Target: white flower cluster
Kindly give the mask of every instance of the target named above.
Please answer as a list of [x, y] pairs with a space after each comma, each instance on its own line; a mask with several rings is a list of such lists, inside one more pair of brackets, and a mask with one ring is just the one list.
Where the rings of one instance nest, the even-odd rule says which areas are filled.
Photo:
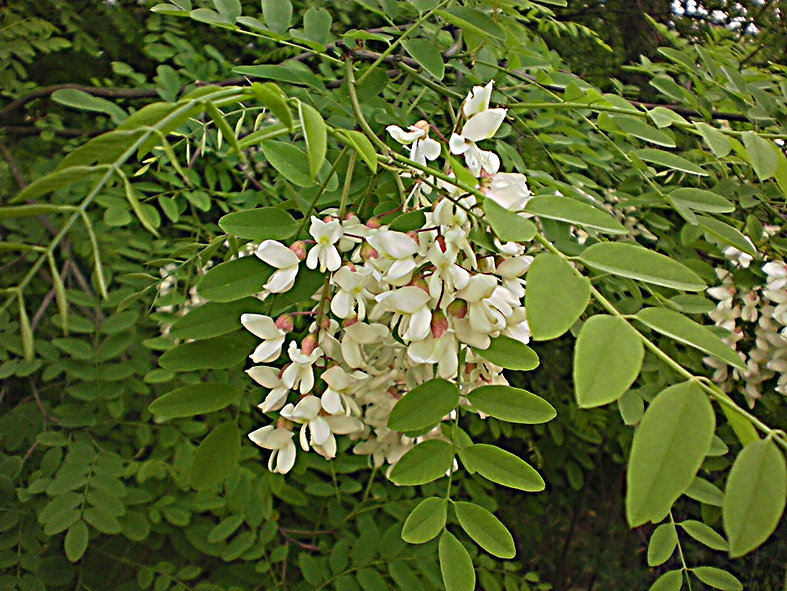
[[[714, 368], [713, 380], [727, 393], [739, 388], [751, 405], [762, 396], [764, 385], [775, 379], [775, 391], [787, 396], [787, 264], [783, 260], [765, 263], [762, 268], [766, 275], [765, 284], [741, 291], [736, 285], [733, 274], [724, 269], [716, 269], [723, 285], [707, 289], [708, 294], [718, 301], [716, 308], [708, 314], [716, 325], [731, 331], [725, 342], [737, 351], [749, 368], [745, 371], [740, 371], [712, 358], [705, 358], [705, 363]], [[736, 267], [748, 267], [753, 259], [746, 254], [743, 259], [738, 252], [724, 253]]]
[[[331, 459], [337, 452], [336, 435], [347, 435], [355, 442], [354, 453], [371, 455], [375, 465], [394, 464], [418, 441], [386, 427], [394, 404], [418, 385], [437, 377], [457, 383], [465, 395], [479, 385], [506, 384], [501, 368], [487, 361], [477, 352], [488, 348], [493, 339], [502, 335], [526, 344], [530, 338], [523, 305], [524, 279], [532, 259], [521, 244], [495, 242], [497, 253], [482, 249], [469, 237], [472, 230], [489, 231], [476, 198], [438, 180], [420, 227], [408, 232], [397, 231], [373, 218], [365, 223], [353, 214], [340, 217], [335, 210], [311, 217], [310, 240], [287, 245], [270, 239], [259, 244], [255, 255], [275, 269], [259, 297], [290, 291], [303, 265], [326, 274], [325, 286], [314, 295], [314, 307], [275, 318], [258, 314], [242, 314], [242, 325], [262, 340], [250, 357], [256, 365], [246, 372], [268, 392], [259, 408], [275, 420], [248, 435], [256, 444], [271, 451], [268, 468], [281, 474], [290, 471], [296, 459], [295, 430], [301, 447]], [[494, 135], [506, 116], [506, 109], [489, 109], [492, 82], [483, 87], [475, 87], [463, 104], [464, 124], [460, 134], [453, 134], [447, 149], [463, 157], [481, 192], [512, 212], [520, 211], [530, 196], [524, 175], [499, 172], [500, 158], [476, 144]], [[444, 146], [429, 137], [429, 123], [422, 121], [404, 130], [397, 126], [387, 127], [391, 137], [410, 148], [410, 159], [420, 164], [438, 159]], [[414, 167], [407, 172], [420, 184], [431, 183], [430, 178]], [[443, 437], [439, 427], [421, 438]]]

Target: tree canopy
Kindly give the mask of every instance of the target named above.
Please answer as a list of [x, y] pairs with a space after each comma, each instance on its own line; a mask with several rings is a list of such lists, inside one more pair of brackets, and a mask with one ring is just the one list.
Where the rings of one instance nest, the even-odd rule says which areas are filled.
[[0, 587], [25, 591], [44, 589], [363, 589], [782, 589], [785, 558], [787, 339], [787, 96], [785, 7], [773, 2], [651, 2], [531, 0], [198, 0], [10, 3], [0, 9], [0, 206], [3, 283], [0, 287]]

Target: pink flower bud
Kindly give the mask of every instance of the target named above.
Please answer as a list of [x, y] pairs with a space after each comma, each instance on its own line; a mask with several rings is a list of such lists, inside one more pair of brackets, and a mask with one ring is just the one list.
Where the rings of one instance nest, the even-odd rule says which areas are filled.
[[334, 216], [326, 215], [323, 219], [324, 222], [328, 223], [333, 221], [337, 218], [332, 217]]
[[310, 334], [304, 339], [301, 345], [301, 349], [304, 355], [309, 355], [317, 348], [318, 344], [318, 340], [316, 335]]
[[305, 242], [301, 241], [297, 241], [288, 248], [293, 252], [294, 252], [300, 261], [305, 260], [307, 255], [307, 250]]
[[367, 228], [374, 229], [379, 229], [382, 225], [381, 221], [380, 219], [376, 217], [372, 217], [367, 221], [365, 225]]
[[468, 310], [466, 301], [460, 299], [456, 299], [447, 306], [446, 311], [450, 316], [457, 318], [465, 318], [467, 314]]
[[411, 127], [426, 131], [428, 132], [430, 128], [430, 125], [428, 121], [424, 120], [420, 120]]
[[320, 326], [321, 330], [327, 330], [330, 328], [331, 324], [331, 319], [326, 316], [325, 316], [321, 319]]
[[442, 253], [445, 253], [447, 250], [447, 246], [446, 241], [444, 236], [440, 235], [436, 237], [436, 242]]
[[438, 311], [433, 314], [430, 326], [432, 335], [435, 339], [439, 339], [449, 328], [449, 321], [445, 314], [441, 311]]
[[426, 280], [422, 277], [417, 277], [412, 280], [408, 285], [416, 287], [424, 291], [428, 294], [429, 293], [429, 286]]
[[288, 314], [282, 314], [276, 319], [275, 324], [276, 328], [287, 333], [292, 331], [294, 328], [294, 323], [292, 315]]
[[360, 254], [363, 260], [368, 260], [375, 259], [379, 258], [379, 252], [373, 247], [369, 243], [364, 242], [361, 247]]

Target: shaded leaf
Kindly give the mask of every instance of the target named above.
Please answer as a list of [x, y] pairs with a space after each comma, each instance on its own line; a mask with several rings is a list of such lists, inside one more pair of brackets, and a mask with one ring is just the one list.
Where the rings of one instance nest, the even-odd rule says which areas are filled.
[[167, 419], [192, 416], [216, 411], [226, 407], [238, 398], [238, 391], [227, 384], [215, 382], [211, 383], [200, 382], [178, 388], [159, 397], [148, 406], [148, 410], [159, 419]]
[[237, 426], [233, 421], [218, 426], [211, 431], [200, 444], [195, 453], [190, 473], [190, 482], [192, 487], [198, 490], [204, 490], [214, 486], [223, 480], [235, 469], [240, 453], [240, 434]]
[[401, 398], [392, 409], [387, 425], [389, 429], [402, 432], [423, 430], [432, 427], [440, 421], [457, 406], [459, 399], [459, 391], [457, 386], [447, 380], [436, 378], [417, 386]]
[[467, 397], [473, 406], [480, 411], [493, 417], [509, 422], [527, 424], [535, 424], [547, 422], [554, 418], [557, 414], [553, 406], [542, 398], [525, 390], [507, 386], [491, 385], [475, 388]]
[[489, 553], [500, 558], [513, 558], [516, 553], [513, 537], [503, 523], [489, 511], [482, 507], [473, 503], [465, 502], [455, 502], [453, 505], [458, 521], [467, 534], [480, 546]]
[[474, 591], [476, 577], [471, 558], [468, 552], [455, 536], [448, 531], [444, 531], [439, 540], [438, 551], [441, 572], [446, 591]]
[[634, 435], [627, 474], [626, 515], [630, 526], [635, 527], [652, 520], [660, 520], [665, 516], [676, 499], [689, 487], [709, 449], [715, 426], [715, 417], [709, 400], [698, 386], [690, 382], [685, 382], [664, 390], [652, 401]]
[[578, 319], [587, 306], [590, 298], [590, 282], [586, 277], [580, 276], [566, 260], [557, 255], [549, 253], [540, 253], [533, 261], [527, 273], [527, 288], [525, 298], [526, 313], [529, 327], [534, 340], [546, 340], [556, 338], [565, 333]]
[[730, 544], [730, 556], [734, 558], [744, 555], [764, 542], [775, 529], [784, 510], [787, 493], [787, 470], [784, 457], [774, 442], [770, 440], [758, 440], [745, 446], [736, 459], [728, 477], [722, 510], [724, 526]]
[[574, 356], [573, 373], [577, 403], [584, 408], [599, 406], [613, 402], [622, 396], [634, 382], [639, 374], [644, 356], [644, 346], [637, 332], [622, 318], [605, 315], [597, 315], [590, 318], [583, 326], [577, 339]]

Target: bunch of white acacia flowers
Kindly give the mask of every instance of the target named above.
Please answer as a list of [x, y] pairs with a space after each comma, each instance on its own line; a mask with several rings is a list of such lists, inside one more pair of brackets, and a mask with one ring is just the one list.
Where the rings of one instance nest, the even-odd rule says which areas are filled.
[[748, 367], [743, 371], [730, 367], [711, 358], [704, 358], [705, 363], [714, 368], [713, 380], [726, 392], [738, 391], [745, 395], [751, 407], [768, 390], [772, 389], [783, 395], [787, 395], [787, 262], [776, 260], [765, 263], [761, 268], [765, 276], [762, 285], [736, 286], [734, 270], [748, 267], [753, 264], [753, 258], [731, 247], [722, 251], [734, 272], [723, 268], [715, 270], [723, 284], [707, 290], [709, 295], [718, 301], [716, 308], [708, 314], [716, 325], [730, 331], [724, 341], [737, 351]]
[[[486, 360], [482, 355], [496, 337], [507, 337], [527, 344], [530, 335], [523, 305], [524, 278], [532, 259], [521, 244], [495, 242], [495, 252], [481, 247], [471, 239], [471, 231], [489, 232], [475, 195], [463, 193], [449, 182], [437, 181], [414, 165], [405, 170], [418, 186], [429, 188], [421, 193], [423, 223], [408, 232], [398, 231], [373, 218], [367, 221], [331, 210], [310, 217], [309, 239], [289, 244], [267, 239], [256, 248], [255, 255], [274, 269], [259, 297], [289, 292], [303, 266], [327, 274], [324, 286], [313, 295], [313, 307], [274, 318], [259, 314], [242, 314], [242, 325], [262, 340], [250, 356], [255, 365], [246, 371], [266, 392], [259, 408], [272, 422], [248, 434], [257, 445], [271, 451], [268, 467], [275, 472], [287, 473], [296, 461], [297, 447], [331, 458], [337, 454], [337, 436], [349, 436], [355, 453], [371, 455], [375, 465], [394, 464], [420, 439], [444, 437], [439, 427], [415, 439], [386, 427], [393, 405], [415, 387], [437, 377], [454, 382], [464, 394], [481, 385], [507, 384], [501, 368]], [[500, 172], [500, 157], [478, 145], [496, 134], [506, 115], [506, 109], [489, 108], [492, 82], [483, 87], [474, 87], [462, 105], [462, 125], [445, 146], [429, 136], [430, 124], [423, 120], [405, 129], [392, 125], [386, 129], [393, 139], [409, 148], [409, 158], [422, 167], [448, 153], [463, 157], [465, 165], [476, 180], [476, 189], [509, 211], [520, 212], [531, 195], [524, 175]], [[448, 162], [441, 168], [449, 179], [454, 175]]]

